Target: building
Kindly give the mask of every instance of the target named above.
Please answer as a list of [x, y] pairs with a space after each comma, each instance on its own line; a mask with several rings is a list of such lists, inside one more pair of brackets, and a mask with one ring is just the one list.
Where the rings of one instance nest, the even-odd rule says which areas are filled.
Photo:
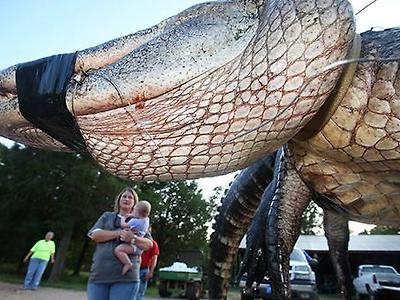
[[[358, 264], [382, 264], [391, 265], [400, 271], [400, 235], [356, 235], [350, 236], [349, 247], [349, 255], [351, 268], [353, 276], [356, 276]], [[296, 243], [296, 247], [304, 250], [313, 257], [318, 260], [318, 265], [316, 269], [317, 283], [321, 292], [333, 292], [337, 290], [336, 277], [334, 269], [329, 256], [328, 245], [325, 236], [301, 235]], [[246, 246], [245, 237], [241, 242], [239, 248], [243, 251]]]

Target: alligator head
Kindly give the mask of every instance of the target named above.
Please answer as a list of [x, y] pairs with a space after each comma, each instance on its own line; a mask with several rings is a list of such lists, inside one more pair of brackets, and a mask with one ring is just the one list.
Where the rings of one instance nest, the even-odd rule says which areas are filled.
[[[276, 149], [297, 134], [319, 109], [335, 85], [341, 68], [326, 70], [327, 66], [344, 58], [354, 37], [354, 21], [350, 4], [344, 0], [284, 0], [278, 1], [238, 0], [210, 2], [194, 6], [150, 28], [77, 53], [76, 61], [65, 91], [66, 106], [76, 121], [87, 151], [104, 167], [118, 176], [138, 180], [170, 180], [195, 178], [224, 174], [247, 166]], [[68, 151], [68, 148], [22, 116], [15, 76], [18, 66], [13, 66], [0, 72], [0, 135], [25, 144], [46, 149]]]

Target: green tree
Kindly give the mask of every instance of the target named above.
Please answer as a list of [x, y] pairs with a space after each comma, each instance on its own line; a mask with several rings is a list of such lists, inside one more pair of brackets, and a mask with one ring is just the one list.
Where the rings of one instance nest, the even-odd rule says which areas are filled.
[[163, 265], [171, 263], [180, 249], [207, 249], [207, 227], [212, 217], [215, 206], [212, 200], [207, 202], [203, 199], [196, 183], [192, 181], [161, 183], [163, 182], [135, 183], [121, 180], [105, 171], [89, 158], [78, 154], [51, 152], [16, 145], [10, 149], [0, 145], [0, 187], [1, 195], [0, 208], [3, 213], [0, 219], [0, 256], [0, 261], [19, 262], [36, 240], [41, 239], [46, 231], [51, 230], [56, 233], [55, 239], [57, 246], [56, 264], [52, 268], [50, 280], [57, 281], [65, 268], [72, 269], [74, 274], [78, 274], [82, 268], [88, 271], [94, 244], [85, 237], [88, 230], [103, 212], [113, 210], [114, 196], [126, 185], [133, 186], [138, 192], [140, 198], [148, 200], [152, 203], [151, 223], [154, 230], [154, 235], [160, 246], [162, 253], [160, 260]]
[[0, 189], [2, 196], [0, 207], [6, 213], [0, 220], [1, 231], [0, 240], [3, 246], [0, 251], [3, 260], [14, 261], [19, 261], [37, 239], [43, 238], [45, 232], [51, 230], [55, 232], [57, 245], [56, 263], [52, 269], [51, 280], [58, 280], [67, 261], [67, 255], [71, 255], [69, 246], [72, 242], [79, 249], [84, 244], [87, 230], [96, 219], [101, 211], [109, 210], [112, 203], [111, 197], [126, 183], [107, 173], [103, 170], [90, 159], [79, 154], [51, 152], [16, 145], [10, 149], [0, 146]]
[[215, 204], [212, 199], [208, 201], [204, 200], [196, 182], [192, 181], [183, 181], [179, 182], [153, 182], [146, 185], [140, 185], [137, 188], [142, 198], [152, 202], [152, 207], [151, 224], [154, 237], [159, 244], [161, 253], [160, 258], [160, 266], [170, 265], [175, 259], [177, 254], [180, 250], [197, 249], [204, 250], [207, 245], [207, 233], [208, 225], [212, 218], [215, 208]]
[[370, 230], [364, 230], [364, 231], [359, 234], [361, 235], [395, 235], [400, 234], [400, 228], [396, 228], [388, 226], [380, 225], [378, 225], [376, 226]]
[[307, 207], [303, 214], [303, 218], [301, 223], [301, 227], [300, 234], [310, 235], [314, 235], [321, 231], [322, 229], [322, 214], [321, 209], [314, 203], [316, 202], [311, 201], [309, 205]]

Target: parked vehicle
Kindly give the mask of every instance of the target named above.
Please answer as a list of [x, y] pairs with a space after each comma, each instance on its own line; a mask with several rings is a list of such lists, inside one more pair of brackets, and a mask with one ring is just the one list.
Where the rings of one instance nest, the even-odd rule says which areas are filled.
[[160, 297], [169, 297], [173, 296], [182, 297], [192, 300], [199, 300], [201, 296], [205, 293], [206, 281], [206, 277], [202, 270], [203, 256], [202, 252], [198, 250], [180, 250], [176, 258], [178, 260], [168, 267], [159, 268], [159, 293]]
[[353, 281], [354, 286], [356, 290], [357, 299], [362, 299], [366, 297], [370, 299], [388, 299], [389, 297], [393, 297], [393, 299], [400, 299], [400, 275], [392, 266], [382, 265], [360, 265], [358, 268], [358, 276]]
[[[315, 274], [312, 270], [308, 261], [304, 253], [301, 249], [295, 248], [291, 254], [290, 259], [290, 268], [289, 272], [290, 276], [291, 288], [293, 299], [301, 299], [318, 300], [318, 295], [316, 285]], [[271, 285], [268, 277], [264, 277], [261, 283], [257, 286], [254, 282], [251, 288], [245, 288], [246, 278], [247, 280], [246, 274], [240, 278], [239, 286], [241, 287], [241, 300], [249, 300], [258, 298], [265, 299], [273, 299]]]
[[[160, 297], [169, 297], [173, 295], [176, 295], [180, 297], [184, 297], [190, 300], [199, 300], [203, 290], [203, 273], [199, 270], [192, 270], [186, 267], [184, 263], [186, 269], [169, 270], [164, 270], [160, 269], [159, 274], [159, 293]], [[172, 266], [173, 267], [180, 263], [174, 263]]]

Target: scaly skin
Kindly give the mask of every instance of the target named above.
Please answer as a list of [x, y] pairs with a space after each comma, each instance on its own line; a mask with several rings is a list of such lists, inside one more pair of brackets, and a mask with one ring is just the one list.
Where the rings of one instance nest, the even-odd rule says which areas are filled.
[[[247, 287], [252, 286], [253, 282], [260, 282], [267, 275], [270, 279], [272, 287], [272, 299], [291, 299], [289, 275], [289, 257], [298, 238], [302, 215], [311, 198], [323, 207], [324, 216], [323, 223], [331, 258], [344, 299], [351, 300], [352, 291], [351, 276], [348, 255], [348, 244], [349, 238], [348, 219], [344, 215], [333, 210], [330, 202], [323, 196], [309, 189], [301, 179], [286, 155], [280, 150], [277, 155], [274, 170], [269, 167], [258, 168], [257, 186], [267, 186], [261, 198], [254, 198], [252, 192], [246, 192], [250, 187], [251, 183], [243, 173], [236, 177], [227, 195], [223, 201], [223, 206], [217, 219], [216, 230], [211, 237], [210, 268], [211, 278], [209, 288], [210, 299], [226, 299], [226, 290], [228, 285], [230, 270], [233, 264], [232, 254], [239, 245], [240, 239], [243, 235], [243, 227], [247, 222], [238, 222], [240, 229], [232, 230], [232, 220], [248, 220], [248, 215], [244, 216], [240, 207], [254, 206], [254, 200], [261, 201], [247, 233], [246, 240], [246, 249], [238, 276], [247, 274]], [[256, 164], [261, 167], [264, 161], [273, 160], [275, 155], [271, 155]], [[243, 172], [256, 169], [255, 165]], [[274, 176], [272, 181], [270, 176], [273, 171]], [[235, 187], [242, 186], [240, 190]], [[225, 272], [220, 272], [221, 268]]]
[[[398, 140], [399, 124], [399, 103], [398, 62], [384, 63], [375, 62], [359, 64], [353, 81], [344, 99], [321, 132], [307, 141], [294, 140], [289, 142], [289, 159], [294, 163], [299, 174], [312, 190], [322, 196], [320, 202], [325, 208], [325, 217], [324, 222], [332, 257], [345, 299], [351, 299], [351, 289], [347, 258], [348, 229], [343, 220], [349, 219], [371, 223], [400, 227], [398, 176], [399, 164]], [[369, 32], [362, 35], [363, 40], [362, 57], [395, 57], [400, 55], [397, 47], [400, 37], [399, 30], [388, 30], [380, 33]], [[291, 226], [283, 226], [276, 237]], [[342, 221], [335, 222], [335, 218]]]
[[349, 234], [348, 220], [342, 215], [334, 211], [324, 209], [324, 229], [326, 238], [327, 238], [330, 256], [337, 276], [340, 289], [344, 299], [351, 300], [352, 290], [352, 281], [348, 250], [349, 238], [350, 232]]
[[213, 258], [210, 260], [208, 276], [209, 282], [209, 291], [208, 295], [210, 299], [226, 299], [232, 264], [236, 255], [238, 245], [250, 224], [261, 198], [262, 193], [272, 178], [273, 170], [274, 156], [272, 155], [259, 161], [241, 172], [232, 184], [219, 210], [219, 214], [213, 227], [216, 231], [211, 235], [210, 249], [209, 256]]
[[[290, 141], [289, 146], [293, 162], [305, 183], [315, 191], [325, 196], [332, 202], [332, 206], [337, 206], [341, 213], [346, 212], [349, 219], [369, 223], [400, 227], [400, 200], [399, 196], [400, 170], [400, 83], [398, 68], [398, 62], [382, 63], [374, 62], [372, 63], [359, 63], [354, 79], [345, 97], [326, 125], [317, 135], [306, 141]], [[392, 29], [381, 32], [369, 32], [362, 35], [363, 40], [362, 57], [400, 57], [400, 50], [397, 45], [400, 41], [400, 30]]]
[[302, 215], [309, 203], [311, 198], [311, 192], [301, 179], [291, 163], [284, 156], [283, 150], [279, 164], [275, 170], [280, 176], [275, 188], [275, 192], [270, 200], [271, 203], [268, 208], [265, 234], [266, 246], [266, 254], [268, 262], [268, 273], [270, 277], [272, 285], [272, 292], [273, 298], [278, 300], [291, 299], [290, 283], [289, 276], [289, 258], [300, 233]]
[[[89, 152], [104, 167], [118, 176], [135, 180], [168, 180], [196, 178], [223, 174], [246, 167], [289, 140], [312, 118], [332, 90], [340, 73], [340, 68], [320, 73], [324, 67], [345, 57], [354, 35], [354, 22], [350, 4], [344, 0], [336, 0], [331, 3], [320, 0], [290, 1], [243, 1], [217, 2], [197, 6], [181, 15], [176, 17], [174, 26], [160, 27], [159, 31], [144, 38], [143, 44], [114, 62], [99, 62], [96, 66], [106, 66], [82, 74], [79, 83], [71, 82], [67, 91], [66, 101], [69, 109], [75, 116]], [[30, 145], [65, 150], [62, 146], [23, 119], [18, 111], [18, 99], [8, 97], [13, 88], [0, 87], [4, 95], [0, 101], [1, 135]], [[0, 74], [0, 86], [9, 81], [10, 74]]]
[[[147, 30], [78, 53], [75, 75], [68, 85], [66, 100], [69, 111], [75, 116], [89, 153], [104, 167], [118, 176], [135, 180], [170, 180], [195, 178], [223, 174], [246, 167], [288, 142], [288, 160], [305, 184], [328, 201], [329, 206], [346, 213], [346, 218], [379, 224], [399, 226], [399, 138], [400, 124], [398, 62], [359, 64], [349, 89], [329, 121], [316, 136], [304, 141], [298, 134], [315, 115], [331, 93], [341, 73], [341, 68], [323, 69], [345, 58], [355, 35], [353, 13], [347, 0], [238, 0], [198, 5]], [[19, 142], [42, 148], [65, 151], [69, 150], [24, 119], [19, 111], [18, 94], [15, 84], [15, 66], [0, 72], [0, 134]], [[379, 33], [369, 33], [363, 36], [361, 57], [398, 57], [399, 34], [397, 29]], [[285, 216], [283, 207], [296, 207], [290, 192], [287, 197], [273, 203], [275, 211], [267, 228], [277, 228], [275, 233], [267, 232], [269, 241], [278, 241], [289, 235], [285, 251], [286, 255], [296, 235], [296, 228], [290, 233], [290, 226], [298, 220], [301, 209], [297, 210], [287, 224], [280, 217]], [[289, 297], [285, 279], [279, 297]], [[282, 259], [269, 262], [271, 271], [277, 273], [272, 264], [287, 263]], [[281, 244], [273, 242], [275, 248]]]

